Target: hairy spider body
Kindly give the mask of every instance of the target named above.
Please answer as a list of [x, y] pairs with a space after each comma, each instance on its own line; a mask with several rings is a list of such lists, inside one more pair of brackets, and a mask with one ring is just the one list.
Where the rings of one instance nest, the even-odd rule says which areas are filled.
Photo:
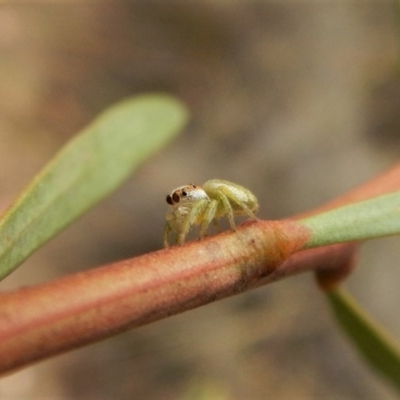
[[239, 185], [224, 180], [214, 179], [206, 182], [202, 187], [194, 184], [190, 184], [179, 187], [175, 189], [167, 196], [166, 200], [170, 207], [166, 216], [167, 221], [164, 232], [164, 246], [168, 248], [168, 236], [171, 231], [175, 234], [175, 243], [182, 244], [185, 240], [185, 238], [192, 226], [200, 225], [200, 238], [203, 238], [206, 234], [207, 229], [212, 221], [215, 225], [218, 219], [227, 215], [232, 230], [235, 230], [234, 216], [239, 215], [247, 215], [251, 218], [256, 219], [255, 214], [258, 209], [258, 202], [255, 196], [247, 189]]

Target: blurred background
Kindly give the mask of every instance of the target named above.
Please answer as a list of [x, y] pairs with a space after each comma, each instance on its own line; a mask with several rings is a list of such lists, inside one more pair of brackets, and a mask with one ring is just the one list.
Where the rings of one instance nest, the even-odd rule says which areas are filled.
[[[161, 248], [166, 208], [165, 195], [173, 188], [192, 181], [200, 184], [211, 178], [227, 179], [250, 188], [260, 200], [260, 218], [280, 219], [317, 206], [367, 180], [397, 162], [400, 152], [400, 82], [398, 77], [400, 37], [396, 2], [298, 2], [201, 0], [196, 2], [136, 0], [120, 2], [5, 2], [0, 7], [0, 209], [4, 211], [39, 169], [77, 132], [106, 107], [127, 96], [154, 91], [171, 93], [186, 102], [193, 116], [184, 134], [145, 164], [122, 188], [51, 241], [0, 284], [3, 291], [41, 282]], [[304, 274], [146, 326], [33, 366], [0, 381], [0, 398], [9, 399], [233, 399], [395, 399], [394, 392], [364, 364], [335, 324], [326, 303], [311, 274]], [[358, 268], [344, 285], [373, 316], [400, 338], [399, 291], [400, 274], [398, 237], [363, 244]]]

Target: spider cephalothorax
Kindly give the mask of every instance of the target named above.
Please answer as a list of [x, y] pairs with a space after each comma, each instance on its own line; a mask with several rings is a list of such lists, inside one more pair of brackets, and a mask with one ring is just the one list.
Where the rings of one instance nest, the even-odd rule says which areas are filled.
[[200, 225], [200, 238], [204, 237], [207, 229], [211, 222], [215, 222], [219, 218], [227, 216], [232, 229], [235, 230], [234, 215], [247, 215], [251, 218], [255, 219], [255, 214], [258, 209], [258, 202], [255, 196], [247, 189], [239, 185], [223, 180], [214, 179], [206, 182], [202, 187], [194, 184], [190, 184], [179, 187], [173, 190], [166, 198], [167, 203], [171, 206], [168, 211], [166, 217], [167, 221], [164, 233], [164, 245], [168, 248], [168, 236], [171, 231], [175, 234], [175, 243], [182, 244], [191, 227], [195, 225]]

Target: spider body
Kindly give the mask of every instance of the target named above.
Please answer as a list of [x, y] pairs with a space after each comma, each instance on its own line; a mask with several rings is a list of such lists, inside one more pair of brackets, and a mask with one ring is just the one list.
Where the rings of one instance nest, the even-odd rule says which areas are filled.
[[218, 219], [225, 216], [228, 218], [231, 228], [235, 230], [234, 216], [239, 215], [247, 215], [251, 218], [256, 219], [255, 214], [258, 209], [258, 202], [255, 196], [247, 189], [239, 185], [224, 180], [214, 179], [206, 182], [202, 187], [194, 184], [190, 184], [179, 187], [175, 189], [167, 196], [166, 200], [170, 207], [166, 216], [167, 221], [164, 233], [164, 246], [168, 248], [168, 236], [170, 232], [174, 232], [176, 244], [182, 244], [185, 240], [185, 238], [192, 226], [200, 225], [200, 238], [203, 238], [206, 234], [207, 229], [211, 222], [216, 224]]

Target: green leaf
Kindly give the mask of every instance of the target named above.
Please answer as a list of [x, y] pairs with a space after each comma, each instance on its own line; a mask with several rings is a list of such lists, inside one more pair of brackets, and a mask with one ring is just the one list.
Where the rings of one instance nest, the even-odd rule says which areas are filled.
[[385, 378], [400, 392], [400, 348], [398, 343], [363, 311], [349, 295], [342, 290], [337, 290], [332, 292], [328, 293], [329, 302], [338, 321], [344, 330], [352, 340], [355, 346], [366, 360]]
[[143, 95], [123, 101], [105, 111], [92, 123], [70, 141], [60, 151], [33, 180], [22, 194], [0, 220], [0, 278], [5, 277], [21, 263], [35, 250], [91, 207], [113, 191], [130, 176], [137, 167], [174, 137], [182, 129], [188, 118], [187, 110], [178, 100], [165, 95]]
[[307, 227], [311, 230], [312, 236], [306, 247], [309, 248], [343, 242], [364, 240], [369, 239], [396, 234], [400, 234], [400, 191], [342, 207], [301, 220], [298, 222]]

